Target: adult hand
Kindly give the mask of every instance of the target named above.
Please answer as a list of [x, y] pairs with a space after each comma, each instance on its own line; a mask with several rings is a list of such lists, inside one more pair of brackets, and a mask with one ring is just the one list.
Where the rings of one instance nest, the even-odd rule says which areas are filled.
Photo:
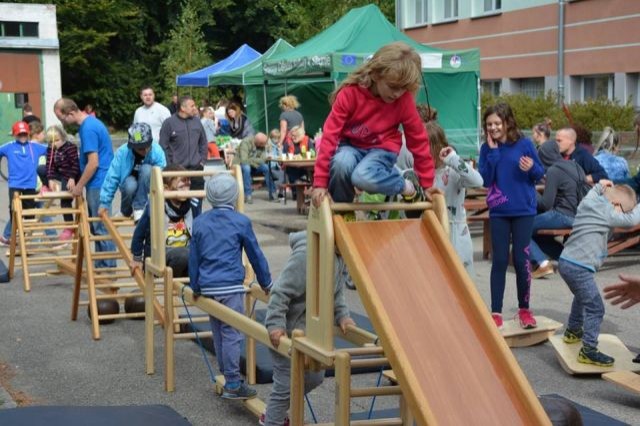
[[75, 187], [76, 184], [74, 179], [69, 179], [67, 183], [67, 191], [71, 192]]
[[444, 161], [444, 160], [450, 153], [454, 151], [455, 150], [451, 147], [443, 147], [439, 153], [439, 156], [440, 160]]
[[269, 333], [269, 337], [272, 345], [276, 348], [279, 346], [280, 340], [282, 337], [286, 335], [286, 333], [284, 329], [274, 329]]
[[423, 189], [425, 201], [433, 201], [433, 195], [436, 194], [443, 194], [443, 193], [440, 189], [434, 187]]
[[72, 195], [76, 197], [82, 196], [83, 194], [83, 186], [81, 185], [76, 184], [71, 190], [71, 188], [69, 189]]
[[137, 269], [141, 271], [142, 271], [142, 263], [134, 260], [132, 260], [129, 265], [129, 266], [131, 270], [131, 275], [134, 276]]
[[600, 179], [598, 183], [605, 187], [613, 187], [614, 185], [613, 181], [606, 179]]
[[621, 304], [621, 309], [626, 309], [640, 303], [640, 276], [636, 276], [624, 274], [620, 274], [619, 278], [621, 282], [606, 286], [604, 290], [605, 299], [611, 300], [612, 305], [617, 305]]
[[108, 209], [103, 207], [100, 207], [98, 211], [98, 216], [100, 217], [104, 216], [102, 215], [108, 216]]
[[492, 149], [494, 149], [498, 148], [498, 143], [494, 141], [490, 135], [488, 133], [486, 138], [488, 146]]
[[356, 326], [356, 324], [352, 318], [348, 317], [342, 317], [339, 322], [339, 326], [343, 334], [346, 334], [349, 326]]
[[522, 156], [519, 161], [519, 165], [520, 169], [524, 172], [528, 172], [533, 166], [533, 161], [530, 157], [526, 156]]
[[327, 188], [313, 188], [311, 195], [313, 205], [317, 208], [320, 207], [321, 204], [328, 192]]

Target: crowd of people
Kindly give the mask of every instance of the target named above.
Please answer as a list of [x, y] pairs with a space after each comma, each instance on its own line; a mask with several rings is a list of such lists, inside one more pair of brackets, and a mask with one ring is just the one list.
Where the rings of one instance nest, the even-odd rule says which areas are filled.
[[[515, 267], [519, 324], [524, 330], [538, 326], [532, 310], [531, 281], [555, 273], [553, 262], [574, 296], [563, 340], [568, 344], [583, 342], [577, 361], [602, 366], [613, 366], [614, 359], [598, 350], [597, 339], [605, 307], [594, 279], [607, 254], [607, 240], [613, 228], [640, 224], [640, 211], [635, 190], [638, 186], [623, 158], [616, 155], [620, 143], [614, 131], [607, 131], [591, 153], [585, 146], [592, 147], [589, 133], [582, 128], [568, 127], [558, 129], [553, 137], [549, 120], [533, 126], [533, 141], [524, 136], [508, 103], [487, 106], [481, 120], [485, 138], [479, 153], [478, 171], [450, 146], [433, 108], [415, 104], [414, 95], [422, 83], [420, 57], [405, 43], [392, 43], [383, 47], [340, 84], [331, 96], [331, 111], [325, 122], [313, 176], [311, 201], [317, 208], [327, 196], [336, 202], [352, 202], [360, 193], [381, 194], [385, 200], [398, 196], [405, 202], [429, 200], [437, 193], [444, 194], [449, 216], [451, 241], [469, 275], [474, 278], [473, 249], [464, 206], [466, 188], [485, 186], [493, 249], [491, 269], [491, 314], [497, 328], [503, 327], [503, 303], [510, 253]], [[155, 101], [153, 87], [143, 87], [140, 92], [141, 105], [135, 112], [126, 143], [114, 152], [107, 128], [91, 111], [81, 110], [73, 100], [61, 97], [54, 105], [54, 113], [63, 124], [78, 126], [79, 150], [59, 125], [45, 129], [27, 106], [23, 120], [13, 125], [14, 142], [0, 147], [0, 155], [9, 158], [9, 200], [15, 193], [36, 194], [41, 190], [66, 190], [77, 196], [84, 195], [90, 216], [110, 215], [112, 202], [118, 189], [121, 194], [120, 212], [137, 223], [131, 245], [133, 256], [132, 271], [141, 267], [150, 250], [150, 214], [148, 200], [151, 166], [173, 171], [202, 170], [208, 158], [222, 154], [211, 146], [219, 135], [242, 139], [234, 151], [232, 163], [241, 165], [246, 203], [252, 204], [252, 175], [264, 174], [269, 201], [286, 196], [274, 184], [284, 176], [276, 161], [284, 154], [300, 155], [314, 148], [314, 143], [306, 134], [298, 100], [290, 95], [280, 99], [281, 114], [278, 128], [257, 132], [239, 103], [223, 101], [199, 110], [191, 96], [174, 97], [168, 108]], [[290, 234], [291, 255], [281, 275], [273, 282], [267, 261], [259, 246], [248, 217], [235, 211], [239, 188], [231, 176], [221, 174], [210, 179], [173, 177], [163, 179], [166, 190], [204, 189], [212, 209], [202, 214], [202, 199], [168, 200], [164, 206], [167, 263], [178, 277], [188, 276], [195, 296], [212, 298], [238, 312], [243, 311], [244, 250], [264, 291], [271, 294], [266, 322], [273, 347], [296, 327], [304, 329], [305, 307], [306, 234]], [[241, 380], [239, 369], [241, 333], [212, 316], [211, 321], [219, 367], [226, 381], [222, 398], [247, 399], [257, 394]], [[274, 386], [262, 422], [268, 425], [285, 425], [289, 394], [289, 361], [274, 351]], [[342, 290], [350, 279], [342, 258], [336, 257], [335, 322], [344, 332], [352, 323]], [[606, 288], [606, 297], [627, 308], [640, 301], [640, 278], [621, 275], [621, 282]], [[564, 244], [537, 234], [538, 229], [574, 228]], [[96, 241], [96, 251], [114, 251], [112, 241]], [[322, 381], [323, 371], [307, 379], [308, 391]], [[285, 170], [290, 182], [304, 179], [297, 168]], [[107, 234], [101, 221], [90, 223], [95, 236]], [[9, 222], [0, 240], [5, 246], [12, 234]], [[71, 227], [58, 236], [64, 242], [74, 237]], [[100, 260], [98, 267], [116, 266], [113, 260]], [[350, 213], [345, 213], [345, 220], [355, 220]], [[535, 185], [545, 183], [541, 194]]]

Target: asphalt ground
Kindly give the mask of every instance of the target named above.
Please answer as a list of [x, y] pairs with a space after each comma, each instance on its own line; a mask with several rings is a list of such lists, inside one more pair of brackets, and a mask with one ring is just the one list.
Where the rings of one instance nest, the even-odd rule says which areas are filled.
[[[222, 400], [214, 394], [201, 353], [196, 344], [186, 341], [176, 341], [176, 392], [164, 392], [162, 367], [163, 363], [162, 330], [157, 327], [155, 352], [156, 374], [148, 377], [144, 369], [144, 321], [122, 320], [101, 327], [102, 339], [92, 341], [85, 307], [76, 322], [70, 321], [72, 278], [64, 275], [34, 279], [31, 294], [22, 291], [22, 271], [9, 283], [0, 285], [0, 408], [10, 408], [16, 401], [18, 405], [122, 405], [167, 404], [195, 425], [255, 425], [258, 421], [238, 403]], [[537, 394], [558, 394], [629, 424], [640, 424], [640, 397], [599, 378], [570, 376], [563, 371], [549, 342], [532, 347], [512, 350]], [[295, 213], [295, 201], [285, 204], [268, 202], [266, 192], [261, 189], [254, 194], [254, 203], [245, 208], [275, 276], [279, 274], [289, 253], [287, 232], [306, 228], [306, 218]], [[565, 323], [572, 298], [568, 288], [556, 273], [549, 278], [533, 281], [531, 305], [535, 313]], [[640, 351], [640, 308], [623, 311], [608, 304], [601, 332], [616, 334], [635, 353]], [[599, 284], [615, 282], [619, 273], [640, 273], [637, 248], [628, 250], [609, 259], [596, 277]], [[334, 407], [334, 380], [328, 377], [323, 385], [309, 396], [318, 421], [331, 421]], [[481, 229], [473, 227], [476, 257], [474, 281], [485, 303], [489, 304], [489, 282], [490, 262], [480, 259]], [[516, 314], [515, 274], [508, 271], [504, 317]], [[8, 215], [6, 204], [6, 181], [0, 183], [0, 227], [4, 226]], [[351, 311], [366, 314], [356, 291], [347, 291]], [[378, 374], [356, 375], [355, 385], [375, 386]], [[352, 412], [368, 411], [371, 402], [368, 397], [352, 402]], [[397, 398], [376, 399], [375, 409], [397, 407]], [[259, 396], [265, 400], [269, 395], [270, 385], [257, 385]], [[0, 258], [7, 264], [8, 260], [3, 249]], [[442, 322], [461, 320], [456, 318], [442, 318]], [[402, 283], [398, 281], [398, 291], [402, 291]], [[214, 367], [216, 359], [209, 357]], [[307, 422], [311, 420], [307, 409]]]

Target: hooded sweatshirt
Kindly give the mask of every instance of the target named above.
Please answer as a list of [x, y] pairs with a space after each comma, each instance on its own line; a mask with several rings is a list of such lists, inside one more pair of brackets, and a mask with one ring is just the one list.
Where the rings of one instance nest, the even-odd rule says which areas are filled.
[[[307, 253], [307, 239], [306, 230], [289, 234], [289, 241], [292, 251], [282, 272], [272, 288], [265, 321], [265, 325], [270, 332], [276, 329], [285, 329], [289, 335], [295, 328], [304, 330], [306, 326], [306, 275]], [[334, 307], [335, 313], [335, 324], [338, 325], [341, 319], [349, 316], [349, 312], [344, 295], [344, 284], [349, 277], [343, 259], [336, 257], [334, 262], [335, 272], [335, 303]]]
[[570, 160], [564, 160], [559, 151], [557, 141], [551, 140], [542, 144], [538, 152], [540, 160], [546, 169], [546, 179], [544, 192], [542, 195], [538, 194], [537, 199], [538, 209], [544, 211], [554, 210], [569, 217], [574, 217], [579, 203], [578, 196], [578, 181], [585, 181], [586, 177], [584, 172], [580, 166], [575, 162]]
[[570, 235], [559, 258], [585, 268], [593, 272], [597, 271], [607, 257], [608, 242], [611, 231], [614, 227], [630, 227], [640, 224], [640, 203], [630, 213], [622, 213], [616, 212], [613, 205], [604, 195], [604, 187], [600, 184], [596, 184], [580, 203]]

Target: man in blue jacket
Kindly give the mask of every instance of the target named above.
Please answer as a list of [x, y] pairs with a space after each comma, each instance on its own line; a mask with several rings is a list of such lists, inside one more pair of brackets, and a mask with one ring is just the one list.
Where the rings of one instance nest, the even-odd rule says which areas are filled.
[[586, 150], [576, 143], [577, 137], [575, 130], [571, 128], [561, 128], [556, 133], [556, 141], [558, 144], [560, 153], [562, 154], [563, 158], [572, 160], [579, 164], [585, 172], [587, 183], [593, 185], [603, 179], [608, 179], [608, 175], [597, 160]]
[[133, 214], [134, 221], [138, 221], [141, 217], [148, 199], [152, 166], [166, 167], [165, 153], [159, 145], [153, 143], [151, 128], [147, 123], [135, 123], [128, 130], [128, 143], [118, 149], [109, 168], [100, 192], [100, 205], [99, 212], [109, 211], [116, 192], [119, 188], [121, 192], [121, 213], [128, 218]]

